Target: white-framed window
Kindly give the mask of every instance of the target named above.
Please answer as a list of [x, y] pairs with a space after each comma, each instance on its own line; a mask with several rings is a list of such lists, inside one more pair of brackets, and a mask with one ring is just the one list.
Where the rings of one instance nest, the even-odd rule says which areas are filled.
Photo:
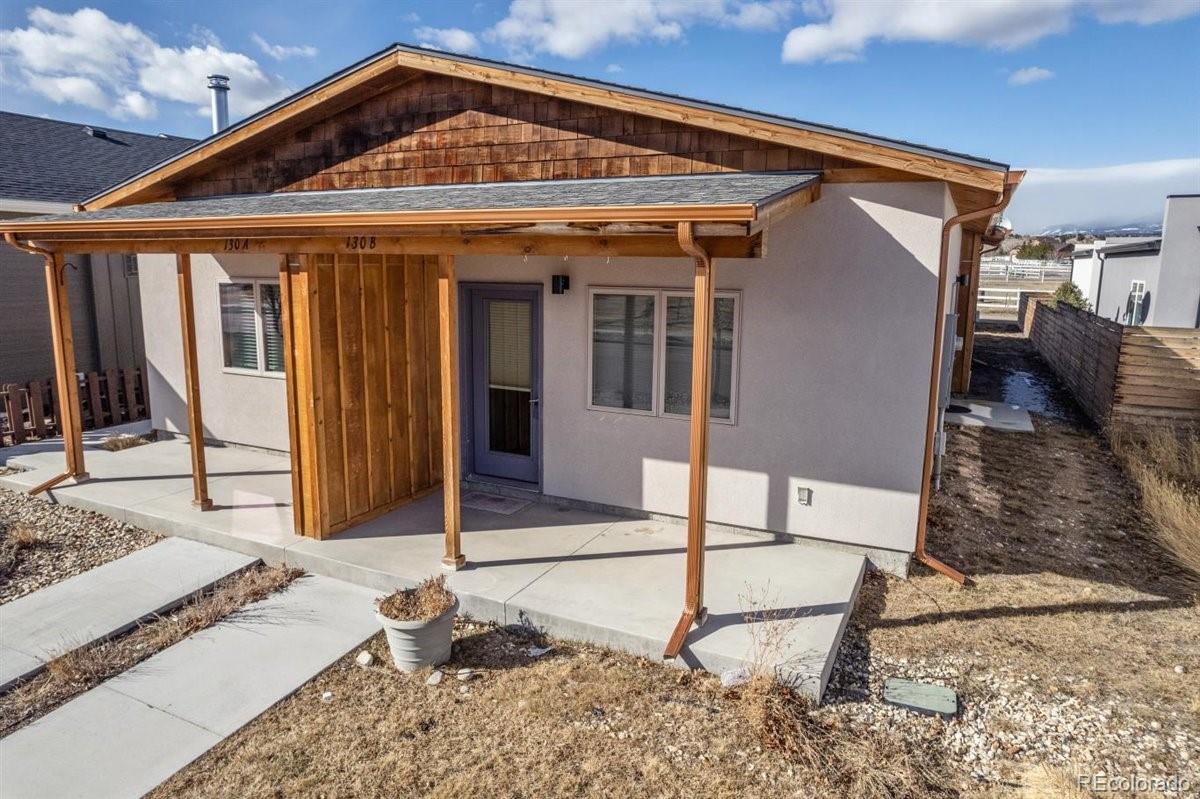
[[220, 282], [218, 288], [221, 346], [224, 372], [277, 377], [284, 377], [282, 321], [279, 286], [277, 280], [245, 279], [238, 278]]
[[[690, 416], [693, 306], [692, 292], [686, 290], [609, 287], [589, 288], [588, 333], [588, 409], [685, 419]], [[741, 301], [737, 291], [718, 291], [715, 298], [712, 385], [710, 412], [713, 422], [735, 424]]]
[[1131, 288], [1127, 304], [1126, 322], [1135, 325], [1141, 325], [1144, 321], [1144, 308], [1146, 292], [1145, 282], [1140, 280], [1133, 280], [1131, 283]]

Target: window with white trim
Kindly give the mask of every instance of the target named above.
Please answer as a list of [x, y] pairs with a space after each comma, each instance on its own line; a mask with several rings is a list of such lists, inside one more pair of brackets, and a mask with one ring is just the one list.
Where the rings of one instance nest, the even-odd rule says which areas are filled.
[[[692, 348], [693, 302], [692, 292], [671, 289], [591, 288], [589, 299], [589, 409], [683, 418], [690, 416]], [[734, 423], [736, 416], [736, 391], [740, 300], [737, 292], [717, 291], [715, 297], [710, 415], [715, 422]]]
[[1144, 310], [1146, 291], [1145, 282], [1140, 280], [1133, 280], [1131, 283], [1131, 288], [1127, 304], [1126, 322], [1135, 325], [1141, 325], [1145, 320]]
[[284, 376], [282, 322], [279, 283], [272, 280], [237, 280], [218, 284], [223, 365], [229, 372], [272, 376]]

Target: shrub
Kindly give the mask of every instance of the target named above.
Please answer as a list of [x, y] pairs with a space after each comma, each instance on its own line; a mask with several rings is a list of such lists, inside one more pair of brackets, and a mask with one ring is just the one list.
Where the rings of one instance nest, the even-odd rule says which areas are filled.
[[399, 621], [428, 621], [436, 618], [453, 606], [455, 599], [454, 594], [446, 588], [444, 575], [425, 579], [415, 589], [401, 589], [388, 596], [377, 600], [378, 611], [386, 617]]
[[1063, 303], [1082, 310], [1090, 312], [1092, 309], [1091, 303], [1084, 297], [1079, 287], [1071, 281], [1067, 281], [1060, 284], [1057, 288], [1053, 296], [1054, 300], [1059, 303]]

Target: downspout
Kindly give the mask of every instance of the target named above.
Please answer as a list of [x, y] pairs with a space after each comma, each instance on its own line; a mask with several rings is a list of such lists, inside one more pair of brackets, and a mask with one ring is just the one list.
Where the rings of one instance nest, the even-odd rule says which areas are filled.
[[981, 218], [989, 217], [1004, 210], [1025, 172], [1011, 172], [1007, 175], [1001, 199], [993, 206], [957, 215], [947, 220], [943, 226], [940, 250], [936, 306], [926, 425], [926, 432], [915, 549], [914, 556], [916, 560], [960, 584], [965, 584], [968, 579], [965, 575], [928, 554], [925, 550], [928, 511], [930, 502], [937, 416], [940, 385], [946, 303], [945, 299], [951, 234], [955, 226]]
[[677, 228], [677, 238], [681, 250], [694, 260], [693, 335], [693, 363], [689, 453], [689, 484], [685, 597], [683, 612], [669, 639], [663, 655], [663, 660], [672, 660], [680, 654], [691, 626], [703, 626], [708, 616], [703, 601], [703, 586], [705, 547], [709, 419], [712, 322], [712, 310], [715, 274], [712, 256], [696, 241], [692, 222], [679, 222]]

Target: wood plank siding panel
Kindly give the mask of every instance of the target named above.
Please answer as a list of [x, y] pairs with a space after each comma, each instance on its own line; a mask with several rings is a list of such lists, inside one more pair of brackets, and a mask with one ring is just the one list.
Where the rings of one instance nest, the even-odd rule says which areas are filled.
[[320, 539], [411, 501], [436, 487], [441, 477], [432, 465], [441, 461], [440, 421], [434, 424], [441, 411], [437, 369], [428, 367], [439, 359], [437, 337], [428, 338], [429, 313], [437, 314], [435, 258], [418, 256], [338, 255], [319, 254], [301, 257], [289, 271], [290, 316], [297, 331], [307, 318], [309, 329], [291, 337], [289, 388], [294, 392], [299, 446], [292, 466], [301, 472], [297, 530]]
[[447, 76], [425, 74], [275, 140], [233, 163], [224, 163], [175, 187], [176, 197], [421, 185], [722, 172], [853, 168], [863, 164], [843, 158], [654, 118]]

